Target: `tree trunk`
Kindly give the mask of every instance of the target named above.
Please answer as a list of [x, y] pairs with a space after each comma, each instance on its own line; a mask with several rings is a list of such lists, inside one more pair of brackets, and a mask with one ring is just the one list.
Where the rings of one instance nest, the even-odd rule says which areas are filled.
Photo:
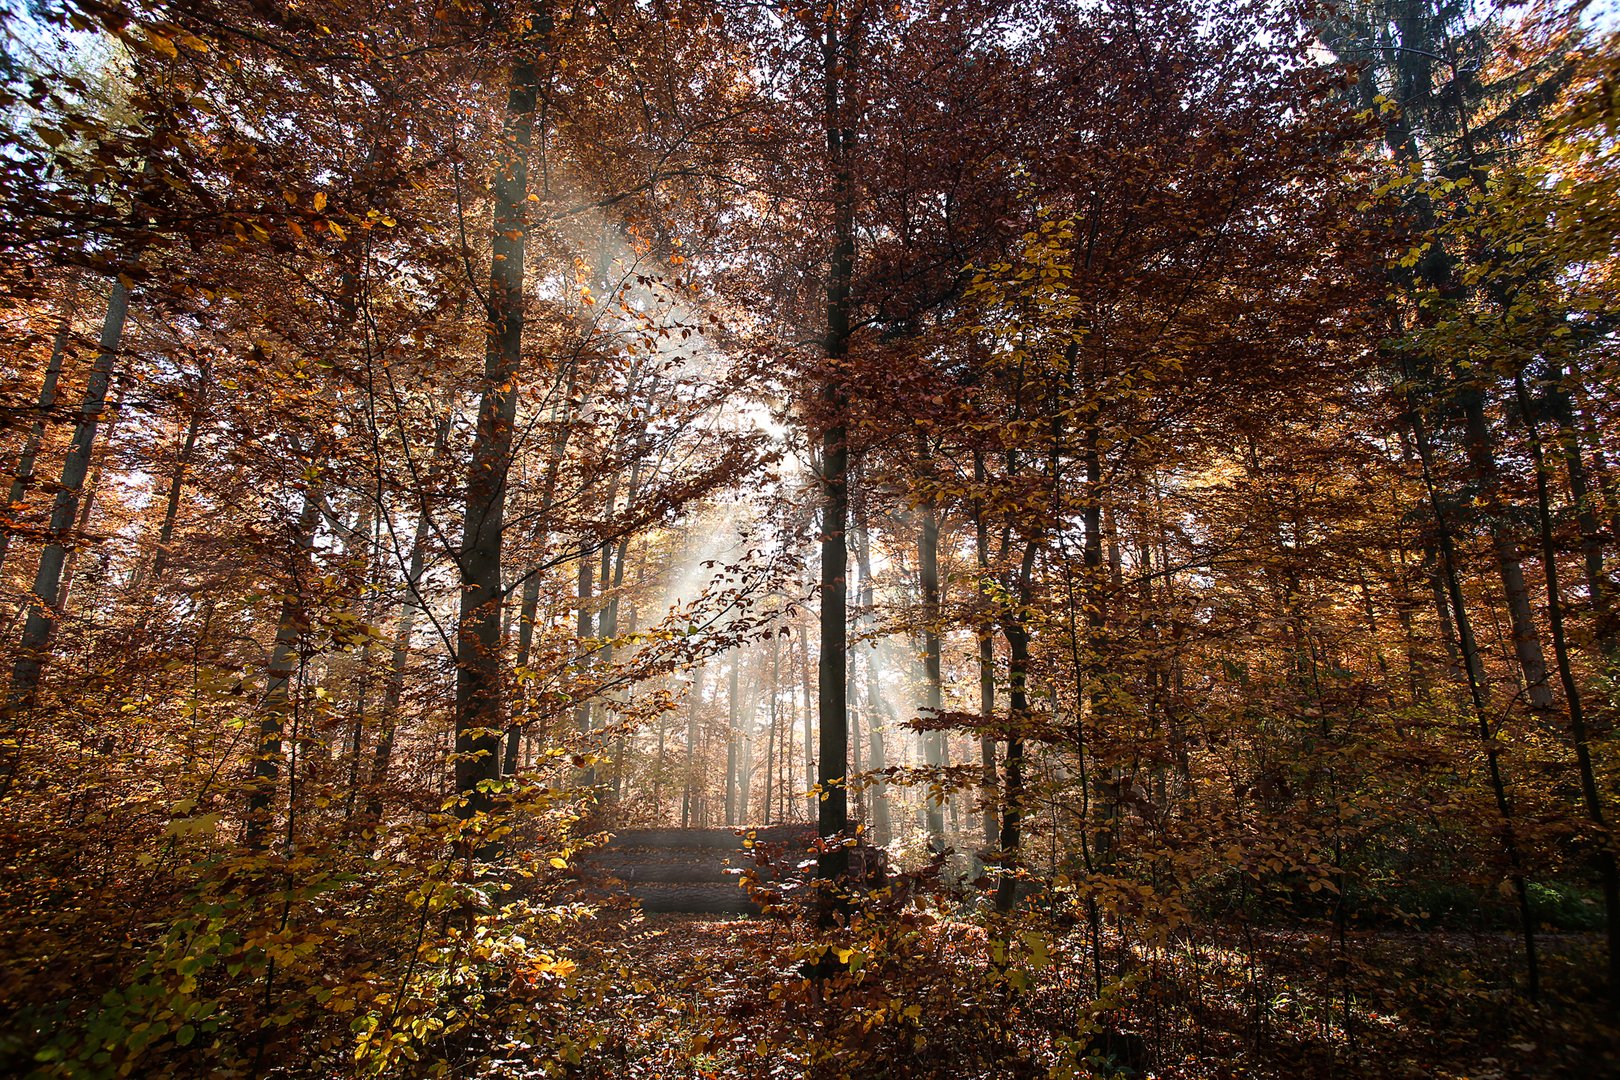
[[[7, 515], [18, 511], [34, 478], [35, 463], [56, 398], [56, 389], [71, 333], [71, 318], [64, 315], [54, 339], [52, 349], [43, 378], [37, 404], [37, 414], [31, 425], [19, 455], [7, 502]], [[8, 530], [0, 530], [0, 571], [8, 555], [12, 533]]]
[[[880, 644], [876, 640], [868, 642], [866, 651], [868, 722], [870, 745], [870, 768], [874, 776], [871, 792], [871, 812], [874, 841], [878, 847], [885, 847], [893, 838], [893, 824], [887, 786], [882, 777], [883, 771], [888, 767], [886, 738], [883, 729], [885, 718], [890, 715], [881, 686]], [[875, 618], [873, 614], [875, 598], [870, 559], [870, 535], [863, 522], [857, 535], [856, 551], [860, 581], [859, 605], [866, 632], [870, 634]]]
[[[836, 22], [829, 19], [822, 36], [824, 122], [828, 162], [832, 170], [833, 239], [826, 288], [826, 331], [823, 349], [829, 365], [821, 395], [826, 417], [821, 446], [822, 512], [819, 679], [819, 744], [818, 783], [820, 791], [818, 834], [832, 838], [848, 830], [847, 614], [847, 540], [848, 494], [847, 395], [842, 368], [848, 355], [851, 332], [852, 283], [856, 246], [854, 223], [855, 191], [849, 158], [854, 135], [846, 126], [842, 83], [848, 72]], [[818, 858], [818, 877], [825, 881], [842, 878], [848, 870], [848, 849], [833, 843]]]
[[192, 399], [186, 434], [176, 457], [167, 493], [164, 517], [160, 527], [149, 578], [154, 582], [161, 580], [169, 555], [169, 548], [178, 516], [184, 479], [194, 451], [207, 401], [209, 370], [206, 360], [199, 371], [197, 392]]
[[737, 825], [738, 771], [739, 767], [737, 742], [738, 738], [737, 724], [738, 716], [738, 680], [739, 652], [734, 649], [730, 667], [728, 689], [726, 785], [725, 794], [725, 821], [728, 826]]
[[1509, 615], [1514, 651], [1525, 680], [1527, 701], [1534, 712], [1544, 714], [1553, 708], [1553, 697], [1544, 656], [1523, 573], [1519, 550], [1505, 517], [1488, 418], [1485, 412], [1483, 391], [1467, 387], [1460, 396], [1465, 418], [1468, 458], [1481, 486]]
[[797, 626], [800, 649], [800, 683], [803, 701], [804, 734], [803, 741], [804, 763], [804, 790], [806, 794], [806, 821], [816, 821], [819, 810], [819, 801], [816, 792], [818, 769], [816, 758], [817, 738], [815, 728], [815, 714], [812, 703], [807, 630], [802, 622]]
[[[95, 455], [95, 465], [83, 488], [81, 503], [73, 528], [74, 537], [82, 539], [87, 536], [103, 474], [108, 451], [122, 413], [127, 386], [121, 386], [118, 395], [109, 412], [105, 433]], [[65, 615], [69, 609], [69, 603], [82, 544], [77, 542], [68, 553], [63, 569], [57, 602], [57, 610]]]
[[[995, 666], [993, 633], [994, 623], [989, 614], [990, 603], [982, 591], [990, 584], [988, 528], [983, 516], [982, 499], [976, 496], [973, 507], [976, 554], [980, 572], [980, 604], [986, 616], [977, 629], [981, 723], [988, 729], [995, 715]], [[986, 851], [995, 851], [999, 845], [999, 827], [996, 806], [997, 773], [996, 738], [987, 730], [980, 734], [981, 790], [981, 830]], [[983, 451], [974, 450], [975, 483], [981, 491], [987, 483]]]
[[[999, 845], [1001, 853], [1001, 873], [995, 897], [997, 912], [1010, 912], [1016, 900], [1016, 872], [1020, 846], [1024, 795], [1023, 786], [1024, 732], [1029, 716], [1026, 679], [1030, 660], [1029, 635], [1023, 624], [1021, 611], [1003, 615], [1003, 633], [1009, 645], [1009, 722]], [[1026, 545], [1019, 573], [1017, 598], [1021, 608], [1027, 609], [1030, 602], [1036, 543], [1030, 540]]]
[[1434, 481], [1432, 454], [1416, 404], [1409, 408], [1409, 419], [1417, 447], [1425, 488], [1434, 520], [1444, 576], [1455, 619], [1474, 716], [1501, 825], [1501, 841], [1509, 866], [1509, 875], [1517, 899], [1525, 954], [1528, 992], [1532, 1000], [1540, 1000], [1539, 963], [1535, 935], [1512, 810], [1499, 760], [1501, 749], [1489, 722], [1483, 667], [1463, 595], [1455, 545]]
[[[527, 60], [512, 67], [500, 157], [495, 170], [489, 320], [484, 381], [468, 478], [463, 541], [460, 554], [460, 605], [457, 638], [457, 680], [455, 714], [455, 784], [459, 796], [458, 815], [470, 824], [494, 808], [493, 783], [499, 779], [504, 706], [500, 637], [505, 500], [512, 454], [524, 319], [523, 301], [528, 155], [531, 144], [538, 85], [535, 70]], [[463, 842], [464, 853], [492, 859], [499, 851], [498, 842]]]
[[1580, 436], [1562, 366], [1555, 361], [1549, 361], [1551, 366], [1548, 396], [1550, 410], [1558, 428], [1558, 442], [1582, 539], [1584, 572], [1593, 619], [1594, 639], [1605, 659], [1612, 663], [1616, 656], [1620, 630], [1613, 609], [1613, 590], [1604, 565], [1603, 539], [1591, 488], [1581, 451]]
[[100, 351], [90, 371], [75, 430], [66, 454], [49, 527], [49, 541], [43, 549], [7, 696], [5, 729], [14, 731], [17, 715], [34, 705], [47, 652], [61, 613], [59, 604], [61, 577], [73, 539], [70, 535], [94, 451], [98, 425], [103, 412], [128, 308], [128, 293], [122, 282], [116, 280], [111, 287], [100, 342]]
[[1571, 664], [1564, 623], [1545, 455], [1522, 373], [1515, 375], [1515, 388], [1535, 467], [1539, 532], [1548, 604], [1548, 615], [1556, 663], [1568, 706], [1571, 739], [1575, 751], [1583, 803], [1596, 831], [1594, 855], [1604, 899], [1607, 936], [1608, 1004], [1611, 1015], [1620, 1012], [1620, 881], [1602, 800], [1596, 780], [1582, 698]]
[[[929, 718], [937, 717], [943, 710], [940, 611], [941, 601], [938, 562], [939, 523], [933, 505], [924, 505], [921, 509], [922, 519], [918, 544], [919, 574], [922, 600], [925, 688], [924, 715]], [[945, 740], [943, 731], [926, 731], [923, 737], [924, 762], [932, 774], [925, 800], [925, 829], [930, 849], [937, 854], [945, 849], [943, 802], [943, 780], [937, 773], [947, 765], [943, 752]]]
[[696, 753], [702, 697], [702, 667], [695, 667], [693, 671], [689, 700], [688, 723], [685, 751], [684, 780], [681, 816], [681, 827], [686, 828], [692, 824], [694, 810]]
[[257, 747], [249, 790], [245, 842], [250, 849], [263, 850], [271, 821], [279, 778], [285, 721], [290, 705], [290, 684], [297, 667], [299, 641], [308, 625], [307, 596], [315, 534], [319, 519], [320, 495], [314, 491], [305, 491], [303, 507], [296, 525], [287, 585], [280, 609], [275, 636], [266, 668], [267, 681], [262, 701]]

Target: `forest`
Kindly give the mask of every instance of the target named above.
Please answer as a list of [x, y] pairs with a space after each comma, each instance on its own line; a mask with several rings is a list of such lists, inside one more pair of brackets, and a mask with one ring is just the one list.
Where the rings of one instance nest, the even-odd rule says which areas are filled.
[[1620, 37], [1613, 11], [1559, 0], [11, 0], [0, 17], [0, 729], [0, 1075], [43, 1078], [236, 1077], [1596, 1078], [1620, 1073], [1620, 529]]

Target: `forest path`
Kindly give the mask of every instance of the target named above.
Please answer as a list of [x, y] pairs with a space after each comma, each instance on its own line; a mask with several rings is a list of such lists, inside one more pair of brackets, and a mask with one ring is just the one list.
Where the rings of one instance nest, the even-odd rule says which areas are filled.
[[757, 866], [754, 844], [784, 851], [794, 844], [807, 844], [810, 832], [803, 824], [753, 827], [638, 829], [620, 831], [605, 845], [588, 853], [581, 861], [589, 871], [623, 882], [622, 888], [648, 913], [679, 913], [713, 915], [757, 914], [759, 910], [742, 886], [743, 872]]

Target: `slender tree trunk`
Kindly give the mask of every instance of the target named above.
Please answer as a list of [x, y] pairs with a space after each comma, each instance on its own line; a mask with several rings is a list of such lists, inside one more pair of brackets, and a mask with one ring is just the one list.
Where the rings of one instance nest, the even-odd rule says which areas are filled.
[[[41, 554], [31, 600], [9, 686], [3, 728], [13, 732], [20, 713], [34, 705], [44, 664], [60, 614], [60, 585], [80, 501], [95, 448], [95, 439], [101, 415], [105, 412], [108, 391], [128, 309], [128, 292], [120, 280], [111, 286], [100, 342], [100, 351], [90, 371], [75, 428], [66, 456], [49, 526], [49, 540]], [[9, 782], [11, 768], [5, 770]]]
[[1466, 427], [1466, 443], [1469, 461], [1481, 484], [1510, 620], [1514, 651], [1525, 681], [1527, 700], [1532, 710], [1544, 714], [1553, 708], [1553, 697], [1543, 651], [1523, 573], [1519, 550], [1505, 515], [1483, 391], [1468, 387], [1460, 396]]
[[[1027, 677], [1029, 662], [1029, 638], [1021, 611], [1003, 613], [1003, 633], [1009, 645], [1009, 703], [1008, 744], [1003, 774], [1004, 780], [1001, 804], [1001, 826], [998, 840], [1002, 871], [996, 894], [997, 910], [1004, 913], [1011, 910], [1016, 898], [1016, 868], [1021, 840], [1024, 793], [1023, 789], [1024, 729], [1028, 720]], [[1017, 597], [1021, 609], [1028, 609], [1036, 545], [1031, 540], [1026, 545], [1019, 572]]]
[[[590, 667], [592, 658], [586, 651], [583, 643], [594, 636], [593, 616], [590, 610], [593, 580], [592, 545], [588, 541], [581, 546], [578, 564], [577, 585], [577, 612], [576, 635], [581, 656], [578, 662], [579, 675], [583, 675]], [[578, 703], [575, 708], [575, 725], [580, 735], [587, 736], [592, 732], [592, 708], [588, 697], [580, 693]]]
[[[888, 767], [886, 737], [883, 731], [885, 701], [881, 687], [880, 642], [867, 641], [865, 651], [867, 682], [866, 690], [870, 747], [870, 768], [874, 776], [871, 791], [871, 820], [874, 840], [878, 847], [886, 846], [893, 838], [893, 825], [887, 787], [881, 772]], [[863, 520], [854, 532], [859, 580], [858, 605], [862, 637], [871, 634], [874, 621], [875, 587], [872, 575], [870, 553], [871, 547], [868, 529]]]
[[[484, 381], [468, 477], [464, 532], [460, 555], [460, 607], [457, 637], [457, 682], [455, 716], [455, 775], [459, 816], [469, 823], [494, 808], [492, 783], [498, 780], [505, 706], [500, 641], [505, 501], [512, 454], [524, 319], [523, 306], [528, 154], [531, 146], [538, 85], [533, 65], [525, 59], [512, 68], [500, 155], [495, 171], [489, 318]], [[488, 840], [477, 844], [464, 842], [465, 853], [493, 859], [500, 845]]]
[[[995, 901], [998, 912], [1010, 913], [1016, 901], [1016, 872], [1020, 846], [1024, 799], [1023, 780], [1024, 744], [1023, 735], [1029, 716], [1027, 681], [1030, 639], [1019, 612], [1003, 615], [1003, 633], [1009, 648], [1009, 725], [1005, 765], [1000, 838], [1001, 870]], [[1030, 602], [1036, 544], [1031, 540], [1026, 547], [1019, 573], [1018, 603], [1026, 609]]]
[[681, 816], [681, 828], [689, 827], [693, 822], [696, 771], [696, 745], [698, 740], [700, 715], [702, 699], [702, 666], [693, 669], [690, 691], [687, 732], [685, 750], [684, 781]]
[[1574, 746], [1583, 801], [1596, 833], [1594, 854], [1604, 898], [1607, 937], [1609, 990], [1608, 999], [1610, 1014], [1620, 1012], [1620, 878], [1593, 763], [1582, 698], [1572, 667], [1565, 629], [1545, 456], [1522, 372], [1515, 375], [1516, 392], [1535, 467], [1539, 532], [1548, 604], [1548, 617], [1559, 675], [1568, 706], [1571, 740]]
[[[925, 688], [924, 715], [933, 719], [943, 711], [942, 672], [940, 629], [940, 587], [938, 563], [939, 522], [933, 505], [924, 505], [921, 509], [921, 526], [918, 544], [919, 572], [922, 601]], [[925, 830], [931, 850], [937, 853], [945, 850], [943, 799], [938, 793], [943, 791], [943, 780], [937, 776], [931, 779], [925, 802]], [[926, 731], [923, 737], [924, 762], [931, 772], [941, 770], [948, 764], [944, 759], [945, 737], [943, 731]]]
[[1413, 403], [1408, 414], [1417, 448], [1425, 487], [1435, 523], [1442, 568], [1455, 619], [1477, 731], [1486, 760], [1488, 774], [1500, 820], [1502, 845], [1509, 865], [1509, 874], [1518, 903], [1526, 963], [1528, 993], [1532, 1000], [1539, 1000], [1540, 992], [1538, 951], [1512, 809], [1500, 763], [1500, 747], [1489, 722], [1483, 666], [1463, 596], [1455, 544], [1434, 483], [1432, 454], [1419, 411]]
[[160, 528], [150, 573], [151, 582], [160, 581], [168, 562], [169, 550], [177, 520], [185, 476], [193, 455], [206, 405], [209, 381], [209, 368], [205, 361], [199, 372], [197, 393], [192, 398], [186, 433], [175, 459], [166, 499], [165, 511]]
[[812, 702], [808, 642], [808, 636], [805, 626], [802, 622], [797, 626], [800, 649], [800, 683], [803, 700], [804, 738], [804, 789], [806, 793], [806, 822], [816, 822], [819, 811], [819, 800], [816, 791], [818, 772], [816, 757], [817, 737], [815, 727], [815, 713]]
[[320, 519], [320, 497], [317, 491], [307, 491], [295, 531], [289, 576], [266, 669], [267, 682], [262, 702], [257, 744], [248, 799], [245, 841], [250, 850], [263, 850], [272, 819], [283, 751], [284, 726], [290, 707], [290, 685], [299, 661], [298, 644], [308, 626], [307, 596], [315, 534]]
[[[73, 528], [74, 535], [81, 539], [87, 536], [105, 468], [106, 458], [122, 412], [127, 386], [121, 386], [118, 395], [109, 412], [105, 433], [96, 452], [94, 467], [84, 486], [80, 507]], [[57, 610], [65, 615], [70, 608], [70, 599], [82, 543], [76, 543], [68, 553], [63, 569], [57, 602]]]
[[734, 650], [730, 667], [728, 690], [726, 785], [725, 796], [725, 816], [727, 825], [738, 824], [737, 816], [738, 772], [740, 766], [738, 759], [738, 670], [740, 659], [738, 650]]
[[1563, 458], [1572, 501], [1581, 535], [1584, 572], [1593, 619], [1594, 639], [1606, 661], [1612, 663], [1620, 652], [1612, 586], [1605, 568], [1602, 532], [1581, 450], [1580, 437], [1562, 365], [1550, 360], [1551, 367], [1548, 397], [1551, 412], [1558, 428], [1558, 445]]
[[[981, 828], [985, 850], [990, 853], [999, 847], [999, 827], [995, 795], [998, 787], [996, 738], [989, 730], [995, 716], [995, 663], [993, 633], [994, 627], [988, 597], [983, 595], [983, 589], [990, 584], [988, 528], [983, 516], [982, 498], [975, 497], [973, 509], [976, 554], [980, 572], [980, 604], [986, 616], [977, 629], [979, 669], [980, 721], [986, 729], [979, 737], [982, 793]], [[974, 450], [975, 484], [983, 491], [987, 482], [983, 451]]]
[[[71, 318], [64, 315], [54, 339], [52, 349], [43, 378], [37, 402], [37, 413], [31, 425], [18, 458], [7, 502], [7, 515], [18, 512], [34, 477], [35, 461], [44, 437], [50, 414], [56, 403], [56, 390], [71, 334]], [[12, 533], [8, 530], [0, 530], [0, 571], [8, 555]]]
[[[415, 625], [422, 608], [420, 585], [426, 566], [427, 545], [432, 524], [427, 506], [423, 505], [418, 512], [404, 578], [401, 583], [395, 637], [391, 647], [389, 670], [380, 711], [378, 736], [375, 748], [363, 825], [365, 830], [374, 830], [380, 821], [383, 807], [382, 794], [390, 770]], [[454, 413], [452, 406], [447, 410], [438, 427], [433, 453], [433, 464], [428, 475], [429, 486], [441, 475], [442, 459]]]

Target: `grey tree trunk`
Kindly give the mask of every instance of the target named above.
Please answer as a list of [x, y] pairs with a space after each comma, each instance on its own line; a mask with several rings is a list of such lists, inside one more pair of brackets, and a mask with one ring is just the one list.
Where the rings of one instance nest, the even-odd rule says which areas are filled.
[[1538, 1000], [1540, 991], [1538, 950], [1516, 830], [1514, 814], [1500, 762], [1501, 747], [1490, 724], [1483, 665], [1463, 595], [1457, 557], [1450, 524], [1444, 512], [1434, 480], [1433, 457], [1418, 408], [1413, 404], [1408, 413], [1420, 460], [1423, 482], [1434, 519], [1447, 591], [1452, 606], [1477, 733], [1487, 764], [1487, 770], [1502, 828], [1501, 840], [1518, 906], [1525, 957], [1528, 993], [1532, 1000]]
[[703, 667], [693, 668], [690, 692], [684, 763], [684, 778], [681, 817], [681, 828], [692, 825], [696, 792], [696, 751], [699, 732], [700, 712], [702, 701], [702, 683]]
[[199, 372], [197, 393], [193, 396], [185, 437], [179, 450], [171, 473], [164, 514], [158, 537], [150, 575], [152, 582], [161, 580], [170, 554], [169, 549], [177, 521], [184, 479], [194, 451], [207, 401], [209, 370], [205, 361]]
[[1553, 360], [1548, 398], [1552, 415], [1558, 427], [1558, 443], [1582, 540], [1584, 572], [1593, 619], [1593, 637], [1603, 656], [1612, 662], [1617, 652], [1617, 634], [1620, 630], [1615, 621], [1613, 589], [1605, 568], [1603, 537], [1581, 448], [1581, 442], [1573, 406], [1562, 366]]
[[[980, 735], [981, 793], [983, 803], [981, 814], [981, 830], [986, 851], [995, 851], [999, 845], [999, 825], [996, 807], [996, 791], [999, 784], [996, 739], [986, 731]], [[988, 613], [989, 601], [981, 596], [980, 604], [986, 609], [986, 617], [977, 630], [978, 638], [980, 721], [988, 727], [995, 714], [995, 664], [993, 634], [994, 624]], [[989, 548], [987, 524], [984, 519], [981, 500], [975, 499], [973, 512], [976, 552], [981, 578], [981, 588], [989, 583]], [[976, 450], [974, 454], [975, 481], [982, 489], [987, 480], [983, 452]]]
[[804, 727], [803, 745], [804, 759], [804, 790], [807, 794], [806, 821], [817, 821], [819, 803], [816, 790], [818, 771], [816, 752], [818, 741], [815, 728], [815, 712], [812, 702], [809, 666], [808, 633], [802, 623], [797, 627], [800, 649], [800, 685], [802, 690]]
[[[871, 818], [874, 842], [879, 847], [885, 846], [893, 839], [893, 825], [886, 783], [882, 780], [882, 771], [888, 767], [886, 742], [883, 726], [887, 710], [881, 687], [880, 650], [876, 641], [870, 641], [865, 650], [867, 679], [868, 725], [870, 744], [870, 768], [875, 777], [871, 790]], [[875, 594], [870, 557], [870, 535], [863, 522], [856, 536], [857, 563], [860, 582], [858, 600], [864, 631], [869, 633], [875, 619], [873, 613]]]
[[[538, 86], [534, 67], [525, 60], [512, 67], [502, 141], [493, 183], [492, 258], [484, 383], [476, 426], [467, 486], [464, 532], [460, 555], [460, 608], [457, 635], [457, 681], [455, 711], [455, 786], [460, 797], [458, 815], [470, 822], [494, 808], [493, 784], [500, 777], [500, 755], [505, 706], [500, 640], [505, 501], [512, 454], [524, 319], [523, 299], [528, 157], [531, 145]], [[494, 858], [500, 845], [489, 841], [465, 845], [466, 854]]]
[[[127, 386], [121, 386], [117, 397], [109, 412], [104, 435], [94, 456], [94, 467], [83, 487], [81, 503], [73, 528], [74, 536], [81, 539], [88, 535], [87, 531], [93, 516], [110, 443], [116, 431], [119, 419], [122, 415]], [[76, 543], [69, 551], [63, 568], [56, 608], [64, 615], [70, 608], [70, 599], [82, 543]]]
[[1510, 621], [1513, 649], [1524, 678], [1527, 702], [1535, 712], [1546, 713], [1552, 709], [1554, 702], [1545, 659], [1523, 573], [1519, 549], [1505, 516], [1488, 417], [1483, 392], [1475, 388], [1466, 388], [1460, 396], [1465, 420], [1468, 459], [1481, 485]]
[[[52, 349], [42, 381], [37, 403], [37, 413], [20, 451], [7, 501], [8, 512], [15, 511], [22, 502], [34, 478], [35, 461], [44, 436], [50, 412], [55, 407], [56, 389], [71, 333], [71, 318], [64, 316], [54, 339]], [[0, 531], [0, 571], [8, 555], [11, 538], [10, 531]]]
[[738, 776], [738, 733], [737, 729], [738, 711], [738, 675], [739, 655], [734, 649], [730, 668], [728, 692], [726, 785], [725, 794], [725, 822], [729, 826], [738, 824], [737, 814]]
[[1523, 376], [1521, 372], [1514, 377], [1517, 395], [1535, 466], [1539, 534], [1548, 605], [1548, 615], [1557, 666], [1568, 707], [1571, 740], [1576, 755], [1579, 780], [1585, 808], [1598, 836], [1594, 854], [1604, 899], [1607, 940], [1608, 1003], [1610, 1015], [1620, 1012], [1620, 873], [1609, 840], [1605, 809], [1596, 778], [1581, 692], [1574, 675], [1565, 629], [1545, 456]]
[[69, 535], [75, 522], [93, 453], [100, 419], [106, 408], [108, 391], [128, 309], [128, 292], [120, 280], [112, 284], [100, 339], [100, 351], [90, 371], [75, 428], [66, 456], [49, 526], [49, 540], [42, 552], [7, 697], [5, 727], [12, 730], [17, 714], [33, 706], [47, 653], [61, 613], [59, 607], [61, 578], [73, 538]]
[[290, 685], [297, 666], [299, 641], [307, 627], [308, 615], [305, 602], [314, 538], [320, 515], [318, 491], [307, 491], [295, 531], [289, 576], [266, 669], [267, 681], [261, 704], [257, 746], [249, 789], [245, 839], [248, 848], [262, 851], [273, 816], [283, 750], [285, 722], [290, 706]]
[[[922, 520], [918, 544], [919, 572], [923, 611], [925, 691], [924, 715], [931, 718], [938, 716], [943, 710], [940, 622], [940, 588], [938, 564], [939, 527], [937, 514], [930, 504], [922, 507]], [[937, 853], [945, 849], [943, 799], [936, 794], [936, 781], [931, 780], [925, 800], [925, 828], [930, 848]], [[940, 770], [948, 764], [944, 754], [945, 736], [943, 731], [927, 731], [923, 738], [924, 761], [930, 770]]]

